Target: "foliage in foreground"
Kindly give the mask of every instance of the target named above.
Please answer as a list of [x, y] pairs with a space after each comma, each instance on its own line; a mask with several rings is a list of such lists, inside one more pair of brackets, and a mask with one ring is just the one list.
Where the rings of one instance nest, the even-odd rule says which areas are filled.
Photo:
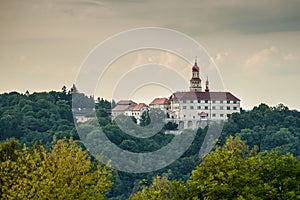
[[111, 169], [99, 164], [92, 162], [87, 152], [78, 147], [75, 141], [71, 138], [68, 142], [66, 139], [55, 141], [54, 142], [50, 152], [46, 151], [43, 146], [36, 146], [32, 148], [28, 148], [24, 145], [23, 149], [19, 151], [14, 138], [1, 144], [0, 145], [1, 164], [0, 167], [0, 195], [1, 199], [104, 199], [104, 194], [111, 188], [112, 184], [111, 175], [112, 177]]
[[166, 177], [155, 177], [151, 186], [144, 186], [141, 191], [131, 195], [131, 200], [140, 199], [230, 199], [236, 199], [240, 200], [245, 199], [300, 199], [300, 164], [294, 156], [290, 154], [285, 155], [281, 155], [278, 149], [257, 154], [255, 148], [249, 151], [244, 142], [238, 137], [229, 137], [222, 148], [218, 147], [204, 158], [202, 163], [195, 169], [186, 184], [176, 181], [168, 181]]

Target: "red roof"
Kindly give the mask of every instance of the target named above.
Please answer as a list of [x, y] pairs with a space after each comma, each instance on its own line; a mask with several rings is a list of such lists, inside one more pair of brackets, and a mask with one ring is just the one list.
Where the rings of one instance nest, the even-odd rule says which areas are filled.
[[133, 108], [132, 110], [137, 111], [141, 110], [143, 107], [147, 107], [148, 106], [144, 103], [140, 103], [134, 107]]
[[161, 105], [170, 104], [170, 103], [168, 99], [169, 98], [156, 98], [148, 105]]
[[196, 81], [202, 80], [198, 77], [194, 77], [190, 79], [193, 80], [198, 80]]
[[199, 68], [196, 63], [195, 64], [192, 68], [192, 71], [195, 72], [195, 71], [199, 72]]
[[226, 100], [239, 101], [239, 99], [229, 92], [211, 92], [205, 91], [207, 92], [175, 92], [170, 98], [170, 99], [187, 100]]
[[200, 116], [207, 116], [207, 113], [202, 111], [200, 114]]

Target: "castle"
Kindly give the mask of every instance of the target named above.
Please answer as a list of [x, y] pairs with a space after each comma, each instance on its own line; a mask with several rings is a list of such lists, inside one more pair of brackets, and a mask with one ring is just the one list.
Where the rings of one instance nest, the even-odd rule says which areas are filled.
[[172, 121], [178, 124], [180, 129], [196, 129], [199, 127], [212, 121], [222, 120], [226, 120], [231, 113], [240, 112], [240, 99], [229, 92], [211, 92], [209, 89], [209, 82], [207, 78], [204, 91], [202, 90], [200, 74], [200, 69], [196, 60], [194, 65], [192, 68], [192, 77], [190, 80], [190, 90], [182, 92], [175, 92], [168, 98], [155, 98], [148, 106], [143, 103], [138, 104], [131, 100], [122, 100], [117, 103], [116, 107], [112, 109], [112, 117], [115, 117], [120, 114], [123, 114], [127, 116], [134, 116], [137, 120], [138, 124], [143, 112], [150, 109], [159, 108], [164, 111], [167, 117], [166, 121]]

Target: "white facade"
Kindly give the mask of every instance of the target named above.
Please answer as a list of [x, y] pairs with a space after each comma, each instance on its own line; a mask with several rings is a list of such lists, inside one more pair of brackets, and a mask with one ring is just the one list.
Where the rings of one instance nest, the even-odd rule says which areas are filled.
[[133, 101], [129, 100], [120, 100], [117, 104], [112, 110], [112, 117], [114, 118], [119, 115], [122, 114], [129, 116], [130, 116], [129, 113], [130, 115], [130, 110], [131, 110], [138, 104]]
[[149, 104], [149, 108], [152, 109], [159, 109], [163, 111], [166, 115], [169, 115], [170, 109], [171, 111], [171, 106], [168, 98], [156, 98]]
[[[222, 92], [179, 92], [173, 94], [170, 99], [171, 109], [169, 115], [171, 119], [174, 119], [177, 123], [181, 122], [181, 128], [189, 128], [194, 129], [198, 128], [200, 123], [219, 120], [226, 120], [231, 113], [240, 112], [240, 100], [238, 99], [230, 93]], [[220, 98], [213, 98], [214, 96]]]
[[123, 114], [126, 116], [132, 116], [136, 118], [137, 120], [138, 125], [139, 123], [143, 112], [144, 112], [148, 110], [148, 106], [146, 104], [142, 103], [140, 103], [138, 104], [131, 100], [123, 100], [119, 101], [114, 109], [112, 109], [112, 117], [114, 118], [119, 115], [122, 114]]
[[[218, 120], [222, 120], [227, 119], [228, 115], [229, 115], [235, 112], [239, 112], [240, 108], [240, 101], [236, 100], [237, 101], [217, 100], [184, 100], [186, 101], [182, 100], [177, 103], [172, 104], [172, 107], [177, 115], [172, 118], [187, 119], [203, 119]], [[206, 112], [206, 116], [200, 115]], [[175, 111], [175, 107], [180, 108]]]
[[[207, 77], [205, 90], [202, 91], [200, 75], [200, 69], [197, 65], [197, 61], [192, 68], [192, 77], [190, 81], [190, 91], [180, 92], [176, 92], [171, 95], [170, 98], [155, 98], [149, 105], [150, 110], [159, 108], [166, 113], [168, 120], [178, 123], [180, 129], [196, 129], [207, 124], [211, 121], [226, 120], [231, 113], [240, 112], [240, 100], [229, 92], [210, 92], [208, 87], [209, 83]], [[119, 106], [120, 109], [113, 109], [113, 114], [124, 114], [128, 116], [134, 116], [139, 121], [142, 113], [148, 109], [145, 104], [142, 106], [131, 101], [127, 100], [120, 103]]]
[[192, 68], [192, 77], [190, 81], [190, 91], [182, 92], [176, 92], [172, 94], [169, 100], [171, 107], [169, 113], [170, 118], [179, 124], [179, 128], [193, 129], [197, 129], [202, 124], [208, 123], [213, 120], [215, 121], [220, 120], [226, 120], [231, 113], [240, 112], [240, 100], [229, 92], [209, 92], [209, 83], [207, 77], [205, 91], [202, 91], [201, 82], [199, 75], [200, 69], [197, 65], [197, 61]]
[[148, 110], [148, 106], [146, 104], [142, 103], [141, 103], [137, 105], [132, 109], [133, 110], [128, 111], [128, 116], [132, 116], [136, 118], [137, 120], [137, 124], [139, 124], [141, 119], [141, 117], [143, 113], [144, 112]]

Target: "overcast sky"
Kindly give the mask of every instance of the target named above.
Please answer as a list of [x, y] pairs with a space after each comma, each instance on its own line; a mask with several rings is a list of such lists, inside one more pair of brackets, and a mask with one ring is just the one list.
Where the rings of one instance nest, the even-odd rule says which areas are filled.
[[[1, 0], [0, 5], [0, 65], [1, 69], [0, 78], [0, 92], [18, 91], [24, 93], [27, 89], [31, 92], [38, 91], [60, 90], [64, 84], [69, 88], [74, 83], [81, 64], [95, 46], [109, 37], [122, 31], [135, 28], [153, 26], [173, 29], [181, 32], [193, 38], [206, 49], [217, 65], [224, 82], [225, 88], [241, 99], [242, 107], [248, 109], [262, 102], [274, 106], [281, 102], [292, 109], [300, 109], [299, 99], [300, 73], [300, 0], [255, 0], [251, 1], [231, 0], [191, 0], [187, 1], [173, 0], [32, 0]], [[156, 96], [168, 95], [169, 89], [159, 89], [154, 85], [145, 87], [143, 91]], [[141, 53], [136, 56], [124, 58], [124, 71], [129, 63], [130, 58], [134, 58], [133, 63], [137, 63]], [[120, 74], [115, 73], [115, 69], [108, 74], [106, 79], [119, 79]], [[191, 76], [188, 65], [182, 76], [188, 80]], [[107, 90], [95, 94], [110, 98]], [[137, 101], [142, 101], [141, 97], [137, 97]], [[148, 58], [142, 61], [146, 63]]]

